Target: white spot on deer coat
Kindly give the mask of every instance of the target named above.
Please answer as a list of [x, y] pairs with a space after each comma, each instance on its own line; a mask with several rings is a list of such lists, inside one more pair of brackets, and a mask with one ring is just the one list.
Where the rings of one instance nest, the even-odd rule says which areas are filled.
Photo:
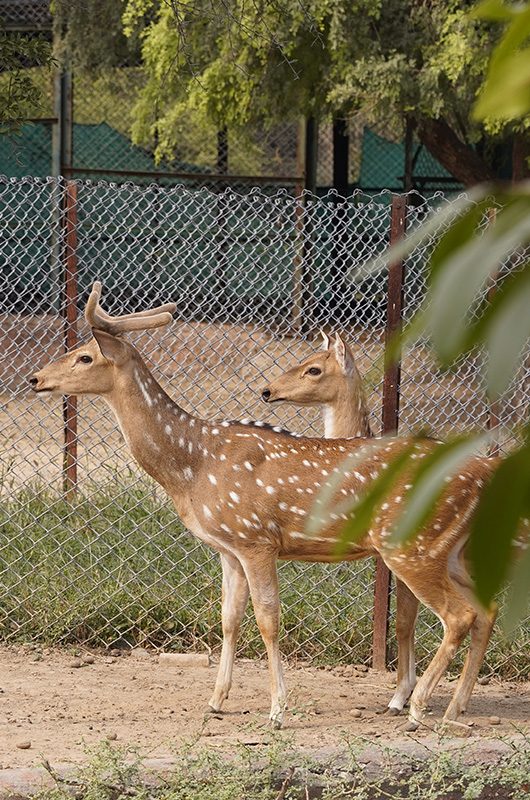
[[146, 387], [140, 379], [138, 382], [138, 384], [145, 401], [150, 408], [153, 406], [153, 401]]

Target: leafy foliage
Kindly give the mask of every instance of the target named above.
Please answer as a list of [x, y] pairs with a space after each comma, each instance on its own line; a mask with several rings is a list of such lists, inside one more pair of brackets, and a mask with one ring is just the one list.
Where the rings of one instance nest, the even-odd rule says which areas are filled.
[[0, 31], [0, 133], [15, 133], [24, 119], [37, 114], [41, 109], [43, 100], [41, 88], [33, 73], [28, 67], [50, 67], [54, 64], [50, 45], [45, 39]]
[[122, 67], [126, 64], [134, 64], [138, 59], [138, 37], [125, 37], [121, 22], [121, 18], [125, 5], [125, 0], [83, 0], [83, 2], [71, 2], [71, 0], [52, 0], [51, 5], [53, 16], [56, 56], [63, 62], [67, 62], [81, 72], [96, 73], [108, 72], [112, 67]]
[[[501, 266], [516, 251], [523, 251], [530, 243], [530, 188], [526, 183], [511, 189], [488, 185], [478, 188], [458, 205], [458, 217], [439, 240], [428, 265], [428, 290], [424, 305], [395, 344], [394, 354], [407, 342], [419, 336], [429, 336], [442, 367], [449, 368], [466, 352], [481, 348], [485, 355], [486, 384], [490, 398], [496, 399], [506, 390], [519, 366], [530, 338], [530, 264], [504, 278], [493, 299], [488, 298], [488, 287]], [[504, 583], [511, 578], [510, 604], [508, 610], [508, 626], [512, 628], [524, 613], [530, 586], [530, 522], [530, 423], [526, 423], [521, 445], [497, 465], [493, 477], [481, 494], [478, 508], [473, 518], [469, 550], [479, 598], [487, 607]], [[507, 7], [498, 0], [486, 0], [473, 14], [510, 24], [493, 54], [487, 78], [475, 108], [475, 117], [484, 119], [502, 87], [505, 97], [497, 115], [505, 119], [519, 117], [525, 126], [530, 116], [530, 93], [524, 81], [502, 83], [502, 75], [524, 59], [530, 66], [530, 47], [522, 48], [530, 33], [530, 5]], [[393, 539], [405, 544], [419, 532], [426, 523], [440, 495], [443, 479], [465, 462], [478, 443], [476, 434], [468, 434], [439, 447], [425, 460], [412, 479], [414, 487], [406, 499]], [[436, 216], [388, 254], [388, 261], [403, 257], [422, 241], [427, 241], [439, 224]], [[378, 503], [391, 492], [395, 477], [395, 472], [381, 477], [371, 491], [360, 500], [354, 511], [362, 515], [366, 506]], [[344, 533], [345, 543], [359, 533], [352, 523]], [[512, 557], [516, 551], [524, 553], [514, 568]], [[411, 469], [409, 459], [405, 458], [400, 469]]]
[[43, 765], [55, 782], [55, 786], [42, 789], [34, 795], [37, 800], [69, 800], [73, 792], [79, 800], [124, 800], [131, 797], [137, 800], [212, 800], [307, 800], [310, 796], [326, 800], [374, 800], [385, 797], [389, 800], [438, 800], [443, 797], [458, 800], [476, 800], [494, 797], [498, 800], [522, 800], [527, 797], [528, 781], [529, 742], [524, 733], [519, 740], [498, 741], [506, 746], [486, 765], [465, 747], [450, 749], [422, 742], [424, 756], [395, 747], [381, 747], [381, 764], [378, 770], [366, 769], [366, 754], [374, 749], [371, 740], [355, 737], [346, 741], [347, 751], [344, 758], [334, 759], [304, 752], [282, 733], [267, 736], [258, 730], [260, 744], [231, 746], [225, 749], [203, 746], [200, 736], [178, 747], [171, 767], [162, 774], [146, 769], [145, 755], [134, 748], [102, 741], [99, 745], [85, 750], [89, 760], [72, 775], [60, 776], [45, 759]]
[[485, 0], [477, 9], [474, 16], [496, 22], [504, 22], [508, 27], [502, 41], [496, 49], [489, 66], [486, 81], [474, 110], [473, 117], [478, 120], [491, 119], [501, 124], [519, 118], [524, 126], [528, 128], [528, 110], [530, 106], [530, 46], [528, 42], [530, 35], [530, 6], [523, 4], [506, 5], [500, 0]]
[[217, 126], [268, 125], [283, 119], [295, 120], [302, 115], [361, 115], [364, 121], [381, 124], [401, 135], [405, 116], [419, 125], [424, 118], [444, 120], [463, 147], [480, 144], [477, 160], [493, 157], [496, 144], [514, 129], [513, 121], [484, 118], [470, 119], [469, 111], [486, 73], [489, 56], [498, 37], [497, 28], [472, 17], [453, 0], [432, 4], [398, 0], [358, 0], [352, 3], [331, 3], [327, 0], [280, 0], [274, 3], [257, 4], [236, 0], [196, 0], [161, 4], [158, 0], [127, 0], [123, 17], [126, 35], [142, 40], [142, 56], [148, 79], [135, 110], [137, 143], [155, 147], [159, 158], [170, 158], [179, 144], [174, 124], [191, 112], [200, 114], [206, 124]]

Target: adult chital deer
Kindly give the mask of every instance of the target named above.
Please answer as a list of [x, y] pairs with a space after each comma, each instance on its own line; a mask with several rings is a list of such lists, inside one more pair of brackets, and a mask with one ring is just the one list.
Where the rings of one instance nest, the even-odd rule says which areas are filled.
[[[325, 438], [372, 437], [368, 408], [360, 374], [351, 349], [337, 332], [332, 343], [326, 334], [322, 331], [323, 341], [322, 349], [308, 357], [300, 364], [288, 370], [269, 383], [262, 391], [262, 398], [266, 403], [285, 402], [308, 406], [316, 406], [322, 408]], [[398, 664], [396, 690], [388, 705], [390, 714], [397, 714], [403, 709], [416, 684], [416, 674], [414, 648], [414, 634], [419, 602], [415, 596], [402, 581], [396, 578], [396, 633], [398, 648]]]
[[[271, 687], [271, 721], [281, 726], [285, 704], [285, 691], [278, 643], [279, 603], [276, 563], [277, 558], [327, 562], [335, 560], [335, 548], [347, 515], [331, 513], [318, 536], [307, 535], [303, 525], [321, 489], [341, 467], [348, 454], [356, 454], [363, 460], [344, 474], [344, 482], [336, 496], [357, 497], [396, 455], [412, 444], [405, 439], [384, 440], [376, 450], [368, 439], [338, 440], [300, 438], [260, 423], [224, 422], [212, 423], [197, 419], [180, 408], [158, 384], [133, 346], [117, 337], [125, 331], [151, 328], [169, 323], [174, 305], [112, 319], [99, 308], [100, 284], [95, 283], [84, 313], [95, 338], [37, 372], [29, 381], [35, 391], [68, 394], [94, 394], [102, 396], [114, 412], [128, 446], [138, 463], [166, 489], [188, 530], [220, 552], [223, 564], [223, 648], [211, 706], [219, 710], [228, 693], [237, 634], [250, 591], [258, 625], [268, 653]], [[352, 560], [378, 552], [393, 572], [406, 583], [416, 596], [437, 613], [445, 626], [442, 644], [413, 691], [410, 707], [410, 725], [418, 726], [431, 694], [467, 633], [471, 632], [471, 648], [445, 719], [453, 721], [466, 706], [480, 668], [496, 612], [483, 610], [475, 600], [463, 557], [471, 518], [481, 484], [490, 477], [491, 463], [475, 457], [449, 483], [429, 526], [406, 550], [391, 545], [389, 535], [409, 486], [406, 475], [396, 482], [392, 501], [385, 502], [363, 540], [349, 545], [346, 557]], [[437, 445], [429, 441], [416, 443], [411, 458], [420, 458]]]

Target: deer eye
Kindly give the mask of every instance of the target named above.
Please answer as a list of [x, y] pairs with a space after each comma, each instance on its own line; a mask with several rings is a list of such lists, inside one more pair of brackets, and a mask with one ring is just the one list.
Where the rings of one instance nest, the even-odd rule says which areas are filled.
[[320, 375], [322, 371], [321, 370], [320, 368], [316, 367], [312, 367], [307, 370], [308, 374], [316, 376]]
[[79, 361], [85, 364], [92, 363], [93, 360], [91, 356], [87, 355], [81, 355], [78, 360]]

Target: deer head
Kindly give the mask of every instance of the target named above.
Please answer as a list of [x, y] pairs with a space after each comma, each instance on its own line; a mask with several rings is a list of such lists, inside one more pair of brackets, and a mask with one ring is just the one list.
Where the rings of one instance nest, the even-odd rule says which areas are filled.
[[176, 305], [171, 303], [160, 306], [151, 310], [113, 317], [104, 311], [99, 304], [101, 293], [101, 282], [95, 282], [85, 308], [85, 319], [92, 330], [93, 338], [87, 343], [64, 355], [34, 374], [29, 381], [32, 389], [36, 392], [79, 395], [88, 394], [104, 395], [110, 393], [115, 385], [118, 374], [141, 358], [134, 347], [119, 337], [129, 331], [151, 329], [169, 324]]
[[323, 345], [320, 351], [312, 355], [300, 364], [288, 370], [271, 382], [263, 390], [261, 396], [264, 402], [270, 403], [281, 401], [310, 406], [332, 404], [337, 400], [341, 387], [345, 381], [361, 381], [351, 350], [338, 333], [334, 336], [333, 344], [325, 333], [321, 331], [323, 338]]
[[323, 409], [325, 434], [327, 438], [371, 436], [368, 411], [360, 376], [352, 351], [337, 332], [332, 343], [327, 335], [322, 331], [323, 341], [322, 350], [311, 356], [299, 365], [288, 370], [269, 384], [262, 392], [262, 399], [268, 403], [283, 401], [305, 406], [319, 406]]

